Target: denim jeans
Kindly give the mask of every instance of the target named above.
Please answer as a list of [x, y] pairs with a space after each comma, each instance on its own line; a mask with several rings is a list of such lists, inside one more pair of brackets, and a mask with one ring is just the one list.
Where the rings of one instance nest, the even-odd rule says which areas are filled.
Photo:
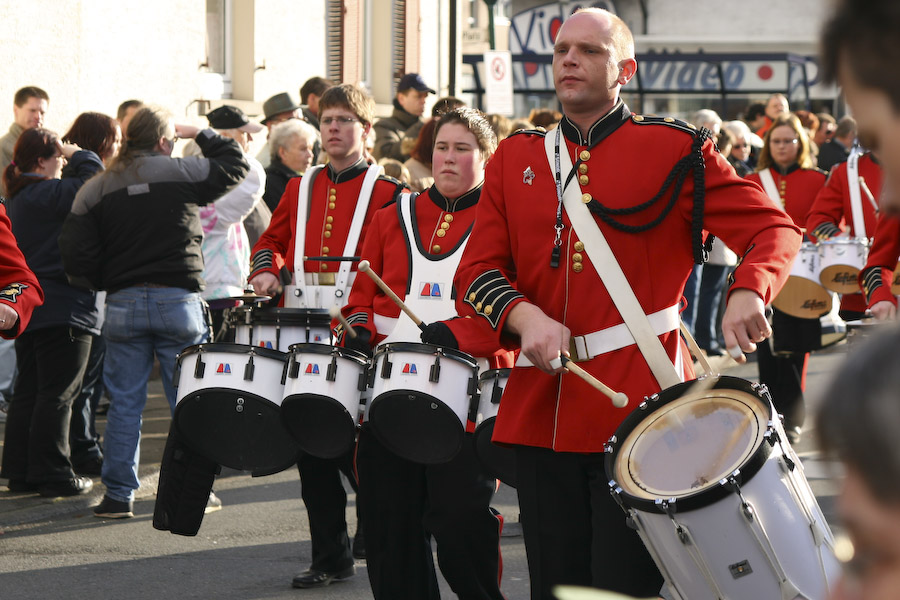
[[199, 295], [180, 288], [132, 287], [108, 295], [106, 319], [102, 330], [107, 347], [103, 370], [103, 380], [111, 399], [104, 439], [104, 461], [101, 478], [107, 489], [106, 495], [117, 501], [131, 501], [139, 485], [138, 472], [142, 415], [147, 398], [147, 386], [155, 356], [159, 361], [164, 388], [170, 409], [174, 410], [176, 399], [172, 379], [178, 353], [186, 347], [207, 341], [209, 330], [204, 302]]

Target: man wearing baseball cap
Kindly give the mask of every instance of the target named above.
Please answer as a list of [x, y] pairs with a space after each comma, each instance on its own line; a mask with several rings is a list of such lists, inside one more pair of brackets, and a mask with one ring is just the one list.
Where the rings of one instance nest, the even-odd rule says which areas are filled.
[[397, 86], [397, 93], [393, 102], [394, 108], [392, 116], [381, 119], [373, 125], [376, 136], [374, 153], [375, 159], [392, 158], [403, 162], [407, 160], [424, 122], [422, 118], [428, 94], [436, 94], [435, 90], [429, 87], [418, 73], [407, 73], [400, 80]]

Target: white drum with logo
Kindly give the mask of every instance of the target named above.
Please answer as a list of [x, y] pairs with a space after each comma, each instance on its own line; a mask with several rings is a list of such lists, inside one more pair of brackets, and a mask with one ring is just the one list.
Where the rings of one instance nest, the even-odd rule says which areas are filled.
[[305, 452], [321, 458], [334, 458], [344, 455], [353, 448], [359, 423], [361, 395], [366, 388], [368, 360], [365, 354], [354, 350], [327, 345], [305, 343], [292, 345], [290, 351], [282, 405], [282, 415], [287, 426]]
[[509, 377], [511, 368], [485, 370], [479, 376], [479, 386], [480, 392], [473, 400], [475, 429], [474, 434], [474, 446], [476, 454], [487, 474], [515, 488], [515, 452], [511, 448], [497, 445], [492, 442], [495, 421], [499, 410], [502, 395]]
[[862, 293], [858, 281], [859, 272], [865, 267], [868, 253], [868, 245], [865, 240], [840, 238], [823, 241], [819, 243], [820, 262], [820, 271], [819, 276], [820, 282], [826, 289], [838, 293], [845, 294]]
[[804, 475], [802, 465], [788, 442], [765, 387], [732, 377], [722, 377], [710, 387], [693, 392], [695, 381], [679, 384], [650, 397], [628, 416], [608, 443], [605, 465], [612, 493], [634, 525], [677, 600], [824, 599], [840, 575], [841, 568], [833, 553], [833, 536]]
[[774, 299], [772, 303], [774, 307], [787, 314], [799, 318], [818, 318], [832, 310], [832, 298], [830, 293], [820, 284], [821, 259], [819, 251], [816, 245], [810, 242], [804, 242], [792, 266], [789, 276], [782, 289]]
[[235, 330], [235, 339], [236, 343], [273, 349], [288, 353], [290, 345], [297, 343], [312, 343], [331, 344], [330, 329], [331, 317], [326, 309], [265, 308], [257, 306], [241, 306], [231, 310], [230, 321]]
[[287, 355], [275, 350], [245, 345], [212, 343], [188, 347], [178, 357], [174, 376], [177, 398], [173, 421], [186, 444], [199, 454], [229, 468], [252, 471], [258, 475], [270, 474], [283, 470], [296, 462], [301, 449], [282, 421], [281, 411]]
[[397, 342], [380, 345], [376, 350], [368, 382], [372, 390], [372, 398], [365, 415], [379, 441], [395, 454], [412, 461], [424, 464], [444, 463], [450, 460], [460, 451], [466, 432], [466, 422], [472, 399], [477, 389], [477, 363], [470, 355], [453, 349], [418, 343]]

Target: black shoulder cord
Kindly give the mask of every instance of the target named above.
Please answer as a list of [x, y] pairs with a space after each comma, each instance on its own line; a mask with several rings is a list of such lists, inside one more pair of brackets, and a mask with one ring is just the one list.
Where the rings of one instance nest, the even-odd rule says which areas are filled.
[[[694, 138], [690, 153], [679, 160], [666, 178], [657, 194], [648, 201], [631, 207], [619, 209], [608, 208], [595, 199], [588, 204], [589, 210], [615, 229], [629, 233], [639, 233], [654, 228], [662, 222], [674, 207], [689, 172], [693, 171], [694, 192], [691, 231], [694, 260], [698, 265], [707, 261], [712, 239], [710, 235], [705, 246], [702, 240], [705, 187], [705, 164], [702, 153], [702, 145], [711, 134], [707, 129], [701, 128]], [[654, 220], [642, 225], [628, 225], [616, 220], [613, 216], [630, 215], [644, 211], [656, 204], [671, 186], [672, 194], [662, 212]]]

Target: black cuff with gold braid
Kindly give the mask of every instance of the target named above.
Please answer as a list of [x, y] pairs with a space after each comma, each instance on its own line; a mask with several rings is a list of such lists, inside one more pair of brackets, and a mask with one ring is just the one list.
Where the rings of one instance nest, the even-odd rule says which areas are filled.
[[466, 292], [465, 302], [474, 308], [475, 312], [489, 321], [494, 329], [497, 329], [502, 315], [513, 301], [524, 296], [515, 289], [499, 270], [491, 270], [484, 273], [475, 279]]
[[274, 252], [270, 249], [261, 249], [255, 253], [251, 259], [250, 266], [251, 272], [247, 279], [251, 279], [260, 271], [272, 268], [274, 264]]
[[861, 286], [865, 296], [867, 304], [870, 304], [872, 300], [872, 296], [877, 289], [883, 286], [882, 267], [871, 267], [864, 270], [862, 276], [862, 286]]
[[812, 235], [814, 236], [819, 240], [828, 240], [840, 234], [841, 232], [840, 228], [833, 223], [829, 222], [823, 222], [812, 231]]

